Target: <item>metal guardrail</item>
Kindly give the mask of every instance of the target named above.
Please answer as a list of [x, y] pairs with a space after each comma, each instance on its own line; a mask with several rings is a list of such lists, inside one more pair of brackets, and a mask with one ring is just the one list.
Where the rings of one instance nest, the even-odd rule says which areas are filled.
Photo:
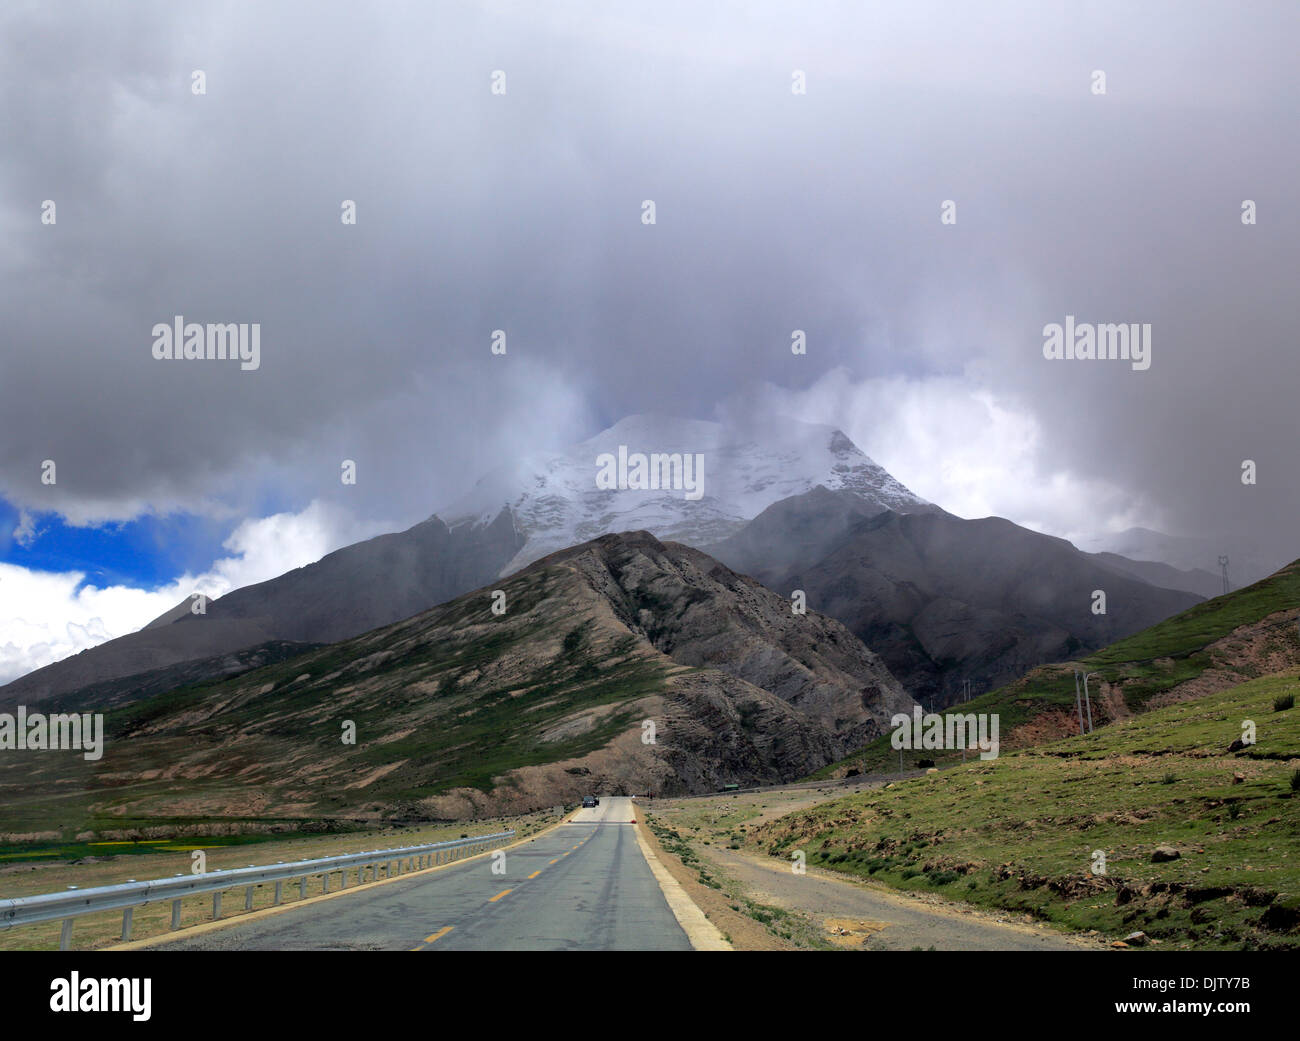
[[381, 877], [390, 878], [405, 872], [420, 870], [479, 854], [516, 835], [514, 830], [483, 836], [474, 836], [445, 842], [369, 851], [308, 860], [176, 876], [171, 878], [120, 884], [0, 900], [0, 929], [63, 919], [59, 950], [68, 950], [75, 917], [123, 909], [122, 942], [130, 939], [134, 907], [172, 901], [171, 930], [180, 929], [181, 899], [204, 892], [213, 894], [213, 920], [220, 920], [222, 891], [245, 887], [244, 910], [252, 910], [253, 889], [268, 882], [276, 885], [272, 907], [281, 904], [283, 882], [299, 880], [300, 898], [305, 898], [308, 878], [321, 876], [324, 892], [330, 892], [330, 875], [340, 874], [340, 889], [347, 889], [349, 871], [357, 869], [357, 885], [364, 884], [369, 869], [371, 882]]

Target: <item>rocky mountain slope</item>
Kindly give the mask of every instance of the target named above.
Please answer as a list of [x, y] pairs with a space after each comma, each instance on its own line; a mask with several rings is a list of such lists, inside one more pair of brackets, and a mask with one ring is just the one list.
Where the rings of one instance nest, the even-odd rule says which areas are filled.
[[[1036, 533], [999, 518], [965, 520], [937, 510], [907, 514], [875, 511], [850, 492], [820, 488], [773, 505], [738, 533], [708, 548], [717, 559], [783, 593], [804, 589], [810, 606], [840, 620], [879, 655], [914, 697], [940, 706], [958, 697], [967, 678], [977, 692], [1009, 682], [1035, 666], [1103, 646], [1193, 605], [1198, 598], [1188, 593], [1158, 588], [1082, 553], [1064, 540]], [[1106, 593], [1106, 614], [1093, 614], [1093, 591]]]
[[[109, 711], [104, 758], [90, 763], [73, 754], [0, 761], [0, 794], [8, 832], [43, 827], [117, 829], [159, 820], [412, 816], [453, 818], [545, 807], [590, 792], [700, 792], [725, 784], [787, 780], [808, 773], [885, 731], [894, 711], [910, 711], [913, 702], [876, 656], [836, 621], [813, 612], [795, 616], [788, 601], [693, 549], [639, 533], [607, 536], [542, 559], [514, 576], [392, 625], [224, 681], [157, 693]], [[504, 595], [504, 614], [492, 611], [498, 588]]]

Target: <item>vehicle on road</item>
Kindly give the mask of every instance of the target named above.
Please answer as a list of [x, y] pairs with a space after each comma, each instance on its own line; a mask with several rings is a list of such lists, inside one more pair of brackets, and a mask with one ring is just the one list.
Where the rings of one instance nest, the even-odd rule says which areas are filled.
[[583, 797], [582, 802], [582, 808], [593, 808], [598, 804], [598, 800], [593, 796], [588, 795]]

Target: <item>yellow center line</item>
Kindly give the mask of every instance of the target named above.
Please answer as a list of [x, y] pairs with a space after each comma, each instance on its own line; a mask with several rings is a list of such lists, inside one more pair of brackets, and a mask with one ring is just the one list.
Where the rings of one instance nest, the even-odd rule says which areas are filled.
[[445, 926], [437, 932], [425, 938], [425, 943], [432, 943], [444, 936], [454, 929], [454, 926]]
[[532, 879], [536, 877], [541, 873], [541, 868], [528, 876], [528, 879]]
[[556, 863], [557, 863], [559, 858], [557, 858], [550, 861], [549, 864], [552, 865]]
[[506, 889], [500, 893], [490, 899], [489, 902], [495, 902], [501, 899], [508, 894], [514, 890], [511, 889]]

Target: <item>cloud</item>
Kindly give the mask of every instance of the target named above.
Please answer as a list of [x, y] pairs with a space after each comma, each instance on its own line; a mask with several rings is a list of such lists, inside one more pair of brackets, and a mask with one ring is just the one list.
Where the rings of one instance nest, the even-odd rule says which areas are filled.
[[1072, 539], [1163, 521], [1154, 504], [1138, 500], [1117, 485], [1070, 471], [1044, 452], [1046, 434], [1036, 414], [1012, 400], [1005, 399], [970, 374], [921, 378], [893, 377], [856, 380], [846, 371], [834, 370], [800, 392], [770, 385], [723, 404], [719, 415], [780, 415], [839, 427], [872, 458], [919, 495], [962, 517], [1002, 516], [1036, 530]]
[[149, 590], [115, 586], [103, 588], [83, 584], [86, 575], [79, 572], [51, 573], [0, 563], [0, 684], [104, 641], [136, 631], [196, 591], [215, 598], [235, 588], [265, 580], [314, 561], [336, 549], [392, 529], [388, 524], [356, 521], [341, 509], [316, 501], [298, 513], [285, 513], [243, 521], [223, 544], [231, 555], [217, 560], [203, 574], [186, 574], [165, 585]]
[[17, 524], [10, 537], [21, 546], [30, 546], [36, 538], [37, 532], [35, 517], [27, 510], [20, 510]]

